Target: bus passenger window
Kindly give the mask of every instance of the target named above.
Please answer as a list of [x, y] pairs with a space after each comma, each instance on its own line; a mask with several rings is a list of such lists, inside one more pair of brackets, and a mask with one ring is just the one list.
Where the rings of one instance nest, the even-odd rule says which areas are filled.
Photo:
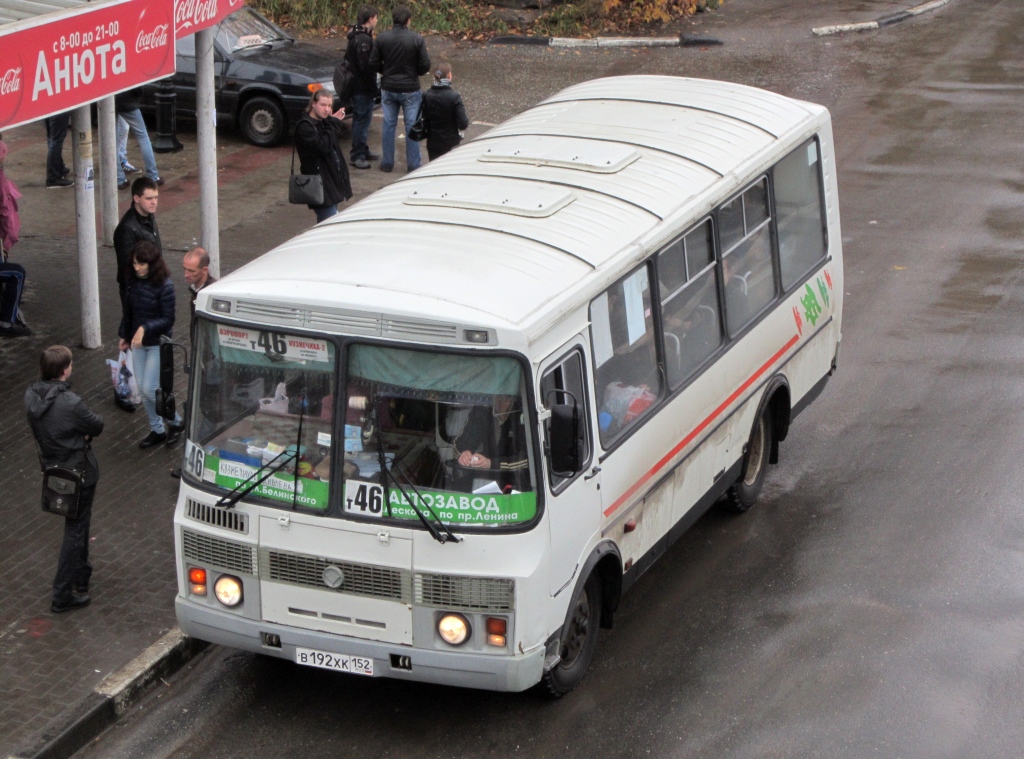
[[661, 377], [657, 359], [648, 269], [646, 264], [618, 282], [591, 302], [590, 308], [599, 425], [602, 443], [607, 443], [646, 414], [661, 392]]
[[803, 278], [826, 254], [826, 229], [823, 210], [819, 153], [817, 140], [811, 139], [777, 164], [773, 173], [782, 284], [787, 290]]
[[[659, 275], [662, 319], [664, 330], [663, 336], [666, 371], [669, 387], [674, 389], [690, 376], [721, 343], [721, 325], [716, 270], [714, 264], [711, 220], [706, 220], [677, 243], [658, 254], [657, 263]], [[679, 265], [677, 260], [685, 260], [688, 278], [673, 288], [664, 287], [667, 280], [662, 270], [672, 270]]]
[[767, 180], [763, 178], [724, 207], [719, 214], [729, 209], [726, 216], [733, 218], [737, 204], [742, 208], [744, 236], [730, 247], [726, 246], [723, 238], [723, 271], [725, 294], [726, 317], [730, 334], [736, 334], [775, 298], [776, 293], [767, 198]]

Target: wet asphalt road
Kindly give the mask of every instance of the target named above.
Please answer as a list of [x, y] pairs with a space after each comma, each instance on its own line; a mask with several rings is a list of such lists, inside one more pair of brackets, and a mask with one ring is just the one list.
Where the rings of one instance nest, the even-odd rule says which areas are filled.
[[1021, 492], [1024, 487], [1024, 263], [1024, 119], [1024, 4], [1017, 0], [956, 0], [938, 12], [881, 31], [831, 39], [812, 38], [810, 26], [871, 18], [901, 3], [732, 0], [696, 30], [721, 37], [727, 44], [706, 50], [564, 51], [536, 48], [474, 48], [442, 43], [475, 120], [498, 121], [572, 82], [609, 74], [660, 73], [725, 78], [824, 103], [832, 110], [838, 151], [847, 294], [840, 371], [819, 400], [794, 425], [760, 503], [745, 516], [706, 515], [624, 598], [613, 631], [603, 631], [591, 673], [575, 693], [555, 704], [524, 694], [497, 694], [341, 676], [215, 648], [156, 690], [80, 757], [635, 757], [1018, 757], [1024, 742], [1024, 568]]

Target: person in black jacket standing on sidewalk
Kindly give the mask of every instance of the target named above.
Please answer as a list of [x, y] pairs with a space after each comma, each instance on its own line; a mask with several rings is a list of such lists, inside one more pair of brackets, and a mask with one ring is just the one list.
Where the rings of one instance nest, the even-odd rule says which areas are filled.
[[323, 185], [323, 205], [308, 207], [315, 212], [317, 223], [337, 213], [337, 204], [353, 197], [348, 170], [341, 154], [338, 142], [342, 131], [342, 121], [346, 111], [342, 107], [332, 114], [333, 97], [331, 92], [321, 89], [313, 93], [307, 111], [297, 123], [294, 135], [295, 147], [301, 161], [301, 174], [319, 174]]
[[348, 42], [345, 55], [348, 69], [354, 76], [354, 86], [349, 106], [352, 113], [352, 140], [349, 158], [353, 166], [360, 169], [370, 169], [370, 161], [379, 159], [380, 155], [371, 152], [367, 142], [369, 129], [372, 118], [374, 102], [379, 92], [376, 79], [376, 72], [370, 68], [370, 58], [373, 47], [373, 39], [372, 34], [378, 20], [377, 10], [371, 6], [365, 5], [359, 9], [356, 25], [351, 28], [347, 35]]
[[119, 349], [123, 351], [132, 350], [132, 362], [151, 430], [138, 446], [143, 449], [165, 442], [169, 448], [179, 439], [183, 426], [180, 416], [176, 415], [175, 420], [165, 425], [164, 419], [156, 412], [155, 391], [160, 381], [160, 343], [162, 337], [172, 338], [173, 334], [176, 294], [168, 269], [159, 248], [151, 242], [143, 241], [136, 244], [132, 252], [133, 277], [126, 297], [119, 332]]
[[139, 177], [132, 184], [132, 204], [127, 210], [114, 230], [113, 239], [117, 265], [117, 281], [123, 309], [129, 283], [134, 280], [132, 269], [132, 252], [136, 244], [141, 241], [152, 242], [162, 251], [160, 235], [155, 216], [159, 194], [156, 182], [148, 177]]
[[422, 106], [423, 110], [424, 122], [427, 128], [427, 148], [429, 159], [433, 161], [456, 147], [462, 141], [462, 132], [470, 126], [467, 113], [460, 94], [451, 88], [452, 68], [447, 62], [441, 62], [434, 73], [434, 82], [431, 88], [424, 93]]
[[[411, 12], [408, 7], [399, 4], [392, 12], [394, 27], [380, 35], [375, 42], [369, 64], [373, 71], [382, 73], [381, 88], [381, 102], [383, 114], [381, 171], [391, 172], [394, 166], [395, 146], [398, 112], [401, 107], [407, 137], [409, 129], [418, 117], [421, 100], [419, 77], [430, 71], [431, 66], [424, 39], [408, 28]], [[407, 171], [411, 172], [420, 167], [421, 159], [418, 142], [406, 140], [406, 155]]]
[[58, 613], [85, 607], [91, 602], [88, 589], [92, 568], [88, 560], [88, 551], [91, 510], [99, 475], [98, 463], [90, 448], [90, 441], [104, 430], [104, 419], [91, 411], [79, 397], [70, 390], [69, 378], [72, 372], [72, 351], [65, 346], [55, 345], [43, 350], [40, 360], [41, 379], [27, 389], [25, 399], [28, 421], [39, 448], [40, 460], [43, 465], [58, 465], [78, 470], [84, 474], [77, 516], [65, 519], [64, 535], [53, 585], [51, 612]]

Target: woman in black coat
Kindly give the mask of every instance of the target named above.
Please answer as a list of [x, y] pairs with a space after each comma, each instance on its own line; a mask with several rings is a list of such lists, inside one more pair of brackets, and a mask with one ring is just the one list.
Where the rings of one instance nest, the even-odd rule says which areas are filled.
[[163, 418], [157, 414], [155, 404], [155, 391], [159, 384], [160, 374], [160, 338], [165, 336], [171, 339], [175, 320], [175, 289], [160, 250], [155, 244], [147, 241], [139, 241], [132, 250], [132, 263], [134, 275], [130, 281], [123, 309], [123, 314], [119, 330], [119, 346], [121, 351], [132, 350], [132, 365], [147, 414], [151, 431], [138, 445], [144, 449], [165, 442], [170, 446], [178, 440], [183, 426], [179, 416], [166, 426]]
[[294, 136], [295, 147], [300, 159], [301, 174], [320, 175], [323, 186], [323, 204], [308, 206], [315, 212], [317, 223], [337, 213], [337, 204], [353, 197], [347, 166], [341, 155], [338, 143], [342, 130], [342, 120], [345, 114], [344, 107], [332, 114], [333, 96], [329, 91], [321, 89], [313, 93], [306, 112], [296, 125]]
[[452, 72], [451, 65], [443, 61], [434, 73], [434, 82], [431, 88], [424, 93], [422, 104], [422, 111], [427, 132], [427, 148], [429, 159], [432, 161], [448, 152], [458, 145], [462, 139], [462, 132], [470, 126], [467, 113], [460, 94], [451, 88]]

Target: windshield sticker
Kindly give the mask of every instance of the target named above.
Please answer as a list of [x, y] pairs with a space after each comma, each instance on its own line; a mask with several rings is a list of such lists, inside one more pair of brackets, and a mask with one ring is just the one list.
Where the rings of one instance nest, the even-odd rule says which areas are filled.
[[224, 347], [274, 355], [295, 361], [306, 361], [329, 362], [328, 341], [305, 337], [290, 336], [272, 332], [256, 330], [224, 325], [218, 325], [218, 343]]
[[[298, 494], [295, 493], [296, 484], [293, 475], [278, 471], [253, 489], [252, 496], [290, 503], [294, 502], [313, 509], [326, 510], [328, 506], [329, 486], [327, 482], [304, 477], [300, 477], [298, 483]], [[204, 478], [227, 490], [235, 489], [257, 472], [257, 468], [236, 461], [226, 460], [206, 452]], [[267, 472], [263, 471], [248, 482], [246, 487]], [[212, 481], [206, 474], [213, 474]]]
[[[473, 494], [420, 490], [418, 495], [406, 487], [406, 492], [429, 520], [433, 521], [428, 506], [432, 509], [442, 521], [452, 525], [474, 525], [494, 526], [527, 522], [533, 519], [536, 514], [536, 494], [532, 492], [507, 494], [493, 493]], [[345, 484], [344, 512], [355, 515], [378, 518], [390, 516], [397, 519], [420, 520], [416, 510], [397, 488], [389, 489], [388, 499], [385, 504], [383, 486], [377, 483], [357, 480], [347, 480]]]

